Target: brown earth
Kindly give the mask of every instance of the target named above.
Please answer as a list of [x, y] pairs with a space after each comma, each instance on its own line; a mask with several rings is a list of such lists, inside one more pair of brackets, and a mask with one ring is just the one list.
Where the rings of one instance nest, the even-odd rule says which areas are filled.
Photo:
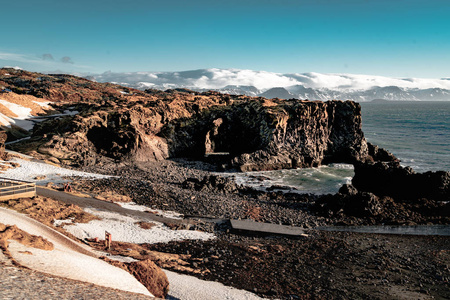
[[142, 222], [137, 222], [137, 223], [141, 228], [146, 229], [150, 229], [156, 225], [157, 224], [146, 222], [144, 222], [140, 221]]
[[85, 212], [79, 207], [75, 205], [67, 205], [52, 199], [38, 196], [33, 198], [24, 198], [4, 201], [0, 202], [0, 206], [6, 207], [28, 215], [32, 218], [48, 226], [53, 227], [53, 222], [56, 220], [62, 220], [71, 219], [75, 222], [81, 223], [85, 223], [99, 218], [95, 216]]
[[[41, 98], [36, 97], [31, 95], [18, 94], [13, 92], [9, 92], [7, 93], [3, 93], [0, 95], [0, 99], [31, 109], [31, 115], [35, 116], [47, 114], [52, 112], [54, 110], [49, 106], [46, 108], [34, 102], [38, 102], [44, 104], [49, 103], [49, 100]], [[8, 108], [0, 104], [0, 113], [2, 113], [9, 117], [15, 118], [17, 115], [9, 110]]]
[[131, 257], [138, 260], [150, 260], [156, 263], [159, 267], [179, 272], [190, 274], [195, 274], [209, 272], [209, 270], [201, 270], [192, 265], [189, 261], [201, 261], [201, 258], [194, 259], [188, 254], [175, 254], [149, 250], [148, 244], [136, 244], [112, 241], [110, 249], [104, 249], [105, 242], [101, 241], [89, 240], [89, 245], [98, 250], [106, 251], [113, 255], [119, 255]]
[[[156, 297], [165, 299], [169, 291], [169, 283], [168, 279], [166, 275], [152, 260], [148, 259], [130, 263], [126, 263], [110, 259], [106, 257], [101, 257], [99, 258], [111, 264], [116, 267], [120, 268], [130, 273], [152, 293]], [[98, 250], [105, 251], [105, 249], [99, 243], [92, 240], [91, 242], [96, 245]]]
[[49, 251], [54, 249], [53, 244], [42, 237], [38, 236], [32, 235], [22, 230], [16, 226], [5, 225], [0, 222], [0, 248], [7, 257], [12, 258], [8, 249], [8, 244], [9, 244], [8, 240], [15, 240], [26, 246], [34, 247], [35, 248]]
[[141, 261], [133, 262], [128, 265], [128, 271], [140, 282], [156, 297], [165, 298], [169, 291], [169, 282], [167, 277], [165, 273], [151, 260], [147, 259]]

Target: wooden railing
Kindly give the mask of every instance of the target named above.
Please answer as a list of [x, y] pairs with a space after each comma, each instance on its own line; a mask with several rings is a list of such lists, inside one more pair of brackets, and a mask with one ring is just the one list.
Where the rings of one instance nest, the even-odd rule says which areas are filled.
[[0, 177], [0, 201], [4, 200], [15, 199], [19, 198], [32, 197], [36, 196], [36, 187], [35, 183], [31, 182], [24, 181], [5, 178]]

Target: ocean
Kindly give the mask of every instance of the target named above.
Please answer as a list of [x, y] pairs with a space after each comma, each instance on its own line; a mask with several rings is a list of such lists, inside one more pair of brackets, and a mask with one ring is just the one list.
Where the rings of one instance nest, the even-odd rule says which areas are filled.
[[[376, 101], [361, 103], [363, 131], [367, 140], [372, 143], [388, 150], [401, 160], [402, 166], [409, 166], [417, 172], [435, 171], [439, 170], [450, 171], [450, 102], [400, 101]], [[239, 173], [233, 174], [237, 183], [251, 186], [258, 189], [266, 189], [272, 185], [292, 188], [301, 193], [325, 194], [330, 193], [336, 193], [344, 183], [350, 183], [354, 173], [352, 165], [344, 164], [335, 164], [316, 168]], [[260, 181], [261, 176], [268, 179]]]
[[420, 172], [443, 170], [450, 171], [450, 101], [432, 102], [425, 101], [405, 102], [400, 101], [392, 102], [385, 101], [381, 102], [375, 102], [361, 103], [363, 129], [366, 139], [370, 142], [388, 150], [401, 160], [402, 165], [412, 167], [415, 171]]

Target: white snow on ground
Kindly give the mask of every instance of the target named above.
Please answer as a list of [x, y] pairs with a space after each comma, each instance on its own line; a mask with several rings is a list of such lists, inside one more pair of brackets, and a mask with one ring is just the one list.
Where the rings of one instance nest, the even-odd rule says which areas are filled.
[[1, 100], [0, 98], [0, 104], [1, 104], [16, 114], [18, 119], [24, 119], [28, 118], [32, 116], [31, 113], [32, 109], [4, 100]]
[[23, 129], [28, 130], [28, 131], [32, 129], [34, 125], [34, 122], [30, 120], [24, 120], [15, 118], [15, 119], [9, 117], [1, 113], [0, 114], [0, 124], [9, 127], [11, 127], [11, 124], [13, 124]]
[[[38, 182], [36, 183], [44, 184], [50, 182], [57, 183], [61, 183], [67, 181], [62, 178], [64, 176], [76, 176], [92, 178], [98, 179], [111, 177], [110, 176], [90, 173], [67, 169], [44, 163], [25, 160], [18, 158], [14, 158], [9, 161], [14, 162], [21, 164], [19, 168], [9, 169], [1, 174], [1, 177], [27, 181]], [[36, 180], [35, 177], [38, 176], [42, 176], [43, 174], [47, 177], [42, 180]]]
[[0, 99], [0, 104], [6, 107], [18, 116], [13, 118], [7, 116], [1, 113], [0, 114], [0, 124], [10, 127], [12, 123], [13, 124], [22, 128], [26, 130], [30, 130], [34, 127], [34, 122], [28, 119], [34, 117], [30, 114], [32, 109], [4, 100]]
[[0, 123], [1, 125], [10, 126], [10, 125], [13, 120], [10, 118], [1, 113], [0, 114]]
[[95, 238], [104, 239], [105, 230], [112, 234], [112, 240], [117, 241], [133, 243], [165, 243], [171, 241], [178, 241], [190, 239], [201, 240], [206, 240], [213, 239], [214, 235], [210, 233], [191, 230], [172, 230], [160, 223], [154, 221], [155, 226], [150, 229], [143, 229], [136, 223], [142, 220], [138, 218], [124, 216], [118, 213], [108, 212], [88, 208], [84, 210], [101, 218], [101, 220], [93, 220], [88, 223], [77, 223], [69, 225], [65, 225], [63, 228], [78, 238], [82, 239], [89, 238]]
[[29, 268], [54, 275], [87, 282], [99, 285], [118, 289], [131, 292], [139, 293], [151, 296], [147, 289], [130, 274], [123, 270], [115, 267], [99, 259], [75, 251], [76, 247], [85, 248], [85, 245], [80, 245], [50, 228], [26, 216], [10, 210], [0, 208], [0, 219], [1, 223], [9, 225], [15, 225], [30, 234], [41, 236], [53, 243], [54, 247], [53, 251], [42, 250], [25, 246], [15, 241], [10, 241], [9, 249], [14, 259], [20, 264]]
[[53, 102], [49, 101], [41, 102], [39, 101], [31, 101], [34, 103], [40, 106], [44, 109], [50, 109], [52, 108], [49, 104]]
[[241, 299], [239, 300], [263, 299], [254, 294], [244, 290], [241, 290], [226, 286], [221, 283], [201, 280], [191, 276], [178, 274], [167, 270], [164, 270], [169, 280], [170, 286], [168, 299], [198, 300], [202, 300], [206, 299], [211, 300], [232, 300]]
[[127, 203], [115, 203], [117, 204], [124, 208], [132, 210], [147, 212], [154, 212], [158, 215], [160, 215], [164, 217], [175, 219], [182, 219], [183, 215], [179, 213], [172, 211], [165, 211], [157, 209], [153, 209], [143, 205], [139, 205], [134, 202], [129, 202]]
[[[31, 113], [32, 109], [15, 103], [10, 102], [6, 100], [0, 99], [0, 104], [4, 106], [18, 116], [16, 117], [9, 117], [1, 113], [0, 114], [0, 124], [9, 127], [13, 124], [26, 130], [31, 131], [36, 122], [40, 122], [46, 119], [48, 117], [37, 116], [33, 116]], [[80, 112], [73, 110], [66, 110], [62, 113], [49, 116], [51, 118], [62, 116], [69, 116], [78, 114]], [[31, 101], [45, 109], [51, 109], [50, 101], [41, 102], [37, 101]]]

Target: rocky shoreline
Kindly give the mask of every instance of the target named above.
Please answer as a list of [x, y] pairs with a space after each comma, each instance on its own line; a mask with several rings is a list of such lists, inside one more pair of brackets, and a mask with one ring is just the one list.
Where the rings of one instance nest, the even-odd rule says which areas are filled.
[[[264, 192], [236, 185], [233, 179], [219, 176], [215, 166], [202, 162], [184, 159], [175, 159], [158, 162], [139, 163], [120, 166], [113, 164], [109, 168], [104, 166], [100, 168], [88, 167], [83, 170], [113, 174], [120, 177], [93, 181], [80, 181], [77, 187], [86, 192], [97, 190], [110, 190], [116, 193], [128, 196], [137, 203], [158, 209], [173, 210], [188, 216], [197, 216], [221, 219], [251, 219], [261, 222], [290, 225], [308, 228], [331, 225], [375, 225], [388, 224], [393, 225], [450, 224], [450, 203], [421, 197], [395, 198], [366, 191], [359, 191], [352, 185], [344, 185], [336, 195], [318, 195], [283, 192]], [[437, 181], [445, 184], [446, 172], [436, 174], [444, 176], [443, 180]], [[436, 190], [448, 193], [448, 186]], [[354, 176], [358, 181], [358, 173]], [[430, 185], [425, 186], [430, 190]]]
[[[368, 234], [343, 232], [310, 231], [308, 237], [293, 239], [277, 236], [263, 237], [233, 234], [226, 222], [213, 223], [199, 217], [194, 229], [214, 232], [218, 237], [215, 241], [199, 242], [172, 242], [168, 244], [141, 245], [143, 251], [156, 251], [187, 255], [182, 272], [207, 280], [211, 280], [254, 292], [263, 297], [283, 299], [314, 299], [318, 298], [335, 299], [345, 298], [360, 299], [416, 299], [446, 298], [450, 296], [447, 288], [450, 277], [450, 239], [446, 236], [415, 236]], [[449, 224], [448, 203], [422, 199], [397, 202], [365, 192], [358, 192], [352, 186], [344, 186], [339, 194], [322, 196], [275, 192], [260, 192], [238, 186], [230, 179], [211, 174], [216, 171], [215, 166], [201, 162], [183, 159], [158, 162], [106, 167], [102, 166], [101, 171], [121, 176], [115, 179], [84, 181], [77, 180], [76, 188], [88, 192], [105, 189], [128, 196], [138, 203], [154, 208], [177, 211], [194, 219], [199, 216], [216, 219], [252, 219], [257, 221], [292, 225], [308, 228], [328, 225], [419, 224]], [[123, 245], [113, 245], [112, 252], [116, 254], [131, 246]], [[161, 263], [160, 267], [181, 271]], [[88, 167], [88, 171], [100, 171], [100, 168]], [[145, 255], [136, 258], [146, 259]]]
[[[408, 168], [403, 168], [391, 153], [367, 142], [361, 129], [360, 105], [351, 101], [321, 101], [284, 100], [221, 94], [216, 92], [199, 93], [187, 90], [140, 91], [109, 84], [100, 84], [68, 75], [45, 75], [22, 71], [11, 71], [15, 75], [2, 78], [11, 89], [60, 102], [54, 105], [56, 110], [76, 110], [79, 114], [47, 120], [35, 127], [30, 139], [11, 145], [13, 149], [53, 163], [92, 172], [118, 176], [110, 179], [90, 180], [74, 179], [73, 186], [77, 191], [92, 193], [108, 191], [154, 209], [176, 211], [195, 221], [188, 229], [214, 232], [218, 237], [215, 241], [141, 245], [138, 259], [147, 259], [146, 251], [156, 250], [176, 254], [188, 254], [187, 264], [193, 275], [251, 291], [268, 298], [295, 299], [411, 299], [449, 298], [450, 237], [386, 235], [311, 231], [308, 237], [296, 239], [275, 236], [263, 237], [231, 234], [227, 219], [249, 219], [260, 222], [289, 225], [312, 229], [322, 226], [344, 225], [419, 224], [450, 224], [450, 172], [430, 172], [419, 174]], [[264, 170], [318, 166], [332, 162], [353, 164], [356, 172], [351, 185], [345, 185], [335, 195], [317, 195], [270, 191], [264, 192], [237, 185], [232, 179], [219, 176], [215, 172], [232, 168], [239, 171]], [[116, 244], [111, 251], [119, 253], [128, 246]], [[21, 89], [13, 89], [19, 82]]]

